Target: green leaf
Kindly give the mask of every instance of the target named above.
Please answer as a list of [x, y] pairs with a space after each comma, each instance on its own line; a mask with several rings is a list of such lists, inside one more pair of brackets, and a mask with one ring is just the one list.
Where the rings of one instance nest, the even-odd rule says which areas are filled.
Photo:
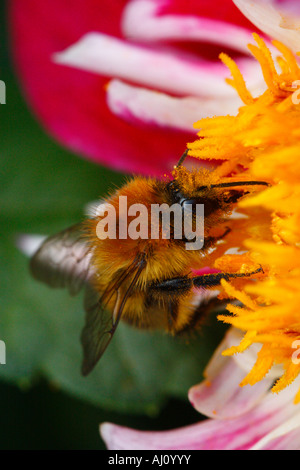
[[3, 379], [23, 384], [30, 383], [37, 376], [44, 376], [61, 389], [75, 396], [111, 410], [146, 413], [150, 415], [156, 414], [169, 396], [186, 398], [188, 388], [201, 380], [203, 369], [226, 329], [213, 318], [203, 328], [201, 332], [188, 342], [170, 337], [164, 334], [139, 331], [121, 324], [104, 356], [90, 376], [83, 378], [80, 374], [82, 354], [79, 338], [84, 319], [81, 296], [71, 299], [67, 292], [52, 290], [30, 278], [27, 260], [16, 248], [15, 241], [17, 235], [23, 233], [51, 234], [81, 220], [84, 206], [95, 199], [105, 196], [109, 190], [124, 181], [124, 176], [96, 165], [67, 152], [46, 136], [29, 113], [12, 78], [8, 76], [5, 80], [7, 87], [7, 104], [1, 107], [1, 127], [3, 138], [0, 143], [1, 195], [1, 212], [0, 219], [2, 230], [0, 285], [1, 289], [0, 338], [6, 342], [7, 364], [0, 366], [0, 375]]

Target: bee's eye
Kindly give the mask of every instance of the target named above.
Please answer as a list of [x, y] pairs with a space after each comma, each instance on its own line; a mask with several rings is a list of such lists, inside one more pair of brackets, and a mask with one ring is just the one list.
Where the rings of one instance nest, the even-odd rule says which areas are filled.
[[180, 203], [182, 196], [180, 189], [177, 182], [174, 180], [172, 180], [172, 181], [168, 183], [167, 188], [171, 195], [172, 201], [174, 203]]
[[182, 199], [180, 202], [181, 205], [184, 210], [188, 212], [192, 212], [195, 213], [197, 204], [201, 204], [200, 200], [195, 198], [193, 199]]
[[210, 200], [206, 198], [191, 198], [189, 199], [182, 199], [180, 202], [181, 206], [183, 207], [184, 211], [193, 213], [193, 215], [196, 215], [196, 209], [197, 205], [204, 205], [204, 216], [208, 216], [217, 209], [218, 209], [218, 206]]

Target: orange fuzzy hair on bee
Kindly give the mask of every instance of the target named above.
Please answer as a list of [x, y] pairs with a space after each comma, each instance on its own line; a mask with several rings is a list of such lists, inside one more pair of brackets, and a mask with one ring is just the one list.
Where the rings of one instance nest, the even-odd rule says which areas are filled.
[[[82, 372], [85, 376], [91, 371], [107, 347], [121, 319], [139, 328], [163, 329], [171, 334], [181, 334], [194, 329], [201, 323], [211, 299], [217, 296], [210, 292], [220, 285], [221, 280], [253, 275], [261, 269], [241, 273], [213, 272], [195, 275], [195, 271], [207, 266], [208, 259], [230, 231], [230, 227], [224, 225], [236, 202], [258, 182], [235, 182], [231, 180], [220, 180], [215, 173], [204, 170], [188, 170], [179, 165], [174, 172], [172, 180], [164, 181], [139, 177], [134, 178], [100, 204], [89, 219], [46, 240], [32, 259], [31, 266], [35, 277], [55, 287], [67, 286], [72, 293], [76, 293], [84, 284], [86, 288], [85, 304], [86, 322], [81, 336], [84, 354]], [[187, 232], [180, 225], [180, 232], [176, 231], [176, 222], [186, 222], [188, 213], [190, 228], [196, 222], [196, 231]], [[199, 248], [188, 240], [191, 233], [195, 238], [199, 237], [202, 244]], [[198, 205], [204, 206], [204, 215], [198, 216]], [[158, 208], [158, 218], [153, 218], [153, 207]], [[165, 215], [169, 217], [167, 226], [163, 223]], [[198, 228], [203, 228], [203, 232], [199, 235]]]
[[[111, 239], [99, 240], [97, 233], [97, 226], [101, 218], [96, 215], [95, 218], [90, 219], [85, 222], [85, 233], [91, 245], [94, 249], [93, 263], [97, 269], [105, 267], [105, 272], [110, 279], [113, 276], [116, 270], [124, 268], [133, 263], [143, 252], [148, 261], [147, 265], [139, 280], [139, 284], [143, 286], [150, 280], [154, 280], [163, 277], [168, 277], [176, 275], [184, 270], [186, 270], [190, 263], [195, 264], [195, 258], [199, 256], [185, 250], [183, 246], [174, 240], [161, 238], [157, 239], [151, 239], [151, 230], [156, 228], [152, 226], [155, 222], [151, 217], [151, 205], [158, 204], [171, 203], [170, 197], [166, 188], [166, 183], [158, 180], [136, 177], [113, 195], [106, 201], [114, 207], [116, 215], [116, 239]], [[128, 227], [133, 221], [135, 216], [131, 216], [124, 212], [120, 204], [120, 197], [127, 197], [127, 209], [137, 203], [143, 205], [147, 210], [148, 218], [142, 221], [148, 226], [148, 238], [144, 239], [134, 240], [128, 236], [124, 239], [120, 239], [119, 234], [120, 224], [125, 223]], [[166, 262], [166, 252], [167, 254], [167, 259], [171, 259], [172, 263]]]

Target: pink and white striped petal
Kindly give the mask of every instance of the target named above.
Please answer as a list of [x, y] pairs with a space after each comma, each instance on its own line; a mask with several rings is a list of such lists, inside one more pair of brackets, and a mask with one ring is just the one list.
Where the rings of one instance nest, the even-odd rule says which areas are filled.
[[211, 117], [220, 114], [220, 111], [225, 114], [235, 115], [238, 108], [242, 103], [238, 97], [223, 97], [218, 100], [212, 98], [186, 97], [176, 97], [160, 92], [154, 91], [141, 87], [137, 87], [127, 84], [122, 81], [115, 79], [110, 82], [107, 88], [107, 103], [111, 112], [129, 122], [136, 124], [143, 124], [171, 128], [184, 131], [190, 131], [193, 127], [194, 122], [203, 117]]
[[[300, 405], [293, 405], [293, 399], [300, 382], [293, 384], [278, 395], [267, 394], [252, 410], [238, 417], [231, 419], [208, 419], [199, 423], [170, 431], [151, 432], [147, 431], [138, 431], [108, 423], [104, 423], [100, 428], [101, 434], [109, 450], [236, 450], [248, 450], [260, 441], [273, 430], [287, 422], [296, 414], [300, 414]], [[296, 436], [292, 436], [294, 441]]]
[[300, 414], [299, 409], [291, 418], [286, 420], [285, 422], [274, 429], [253, 446], [250, 450], [300, 450]]
[[[8, 5], [10, 40], [13, 60], [20, 85], [33, 113], [46, 131], [62, 145], [77, 155], [122, 172], [158, 176], [171, 170], [195, 132], [192, 128], [189, 133], [167, 132], [162, 128], [136, 128], [112, 114], [107, 108], [105, 88], [108, 78], [69, 67], [58, 66], [52, 59], [54, 53], [64, 50], [90, 31], [96, 31], [116, 37], [121, 37], [120, 26], [120, 19], [127, 0], [77, 0], [70, 5], [70, 0], [9, 0]], [[234, 7], [242, 19], [242, 14]]]
[[205, 380], [199, 384], [191, 388], [188, 395], [190, 401], [197, 411], [206, 416], [218, 419], [226, 419], [235, 417], [244, 414], [254, 407], [267, 393], [273, 382], [273, 377], [266, 378], [253, 386], [248, 385], [241, 387], [240, 384], [245, 376], [252, 368], [256, 360], [256, 354], [258, 345], [254, 345], [249, 348], [242, 354], [238, 355], [239, 361], [234, 357], [222, 356], [222, 352], [232, 346], [239, 344], [242, 338], [242, 333], [238, 330], [231, 328], [227, 333], [211, 359], [205, 371]]
[[228, 47], [248, 55], [249, 51], [246, 46], [252, 39], [250, 30], [238, 25], [216, 19], [212, 19], [189, 14], [173, 14], [169, 13], [161, 14], [161, 10], [163, 2], [155, 0], [133, 0], [128, 3], [123, 12], [122, 19], [122, 30], [124, 35], [130, 39], [137, 39], [140, 41], [168, 41], [172, 40], [197, 41], [219, 44], [224, 47]]
[[[300, 52], [300, 13], [299, 2], [295, 1], [285, 1], [263, 0], [232, 0], [235, 4], [248, 19], [263, 32], [272, 38], [280, 41], [286, 45], [295, 52]], [[297, 11], [298, 16], [293, 12]]]
[[[118, 78], [144, 86], [181, 96], [205, 96], [217, 98], [224, 96], [235, 96], [236, 92], [224, 82], [229, 70], [221, 63], [209, 62], [202, 59], [194, 60], [189, 60], [179, 53], [176, 55], [123, 41], [100, 33], [89, 33], [81, 38], [78, 42], [65, 50], [54, 55], [54, 62], [106, 76]], [[244, 59], [239, 62], [242, 71], [245, 75], [250, 87], [255, 87], [261, 83], [261, 76], [257, 76], [258, 66], [250, 59]]]

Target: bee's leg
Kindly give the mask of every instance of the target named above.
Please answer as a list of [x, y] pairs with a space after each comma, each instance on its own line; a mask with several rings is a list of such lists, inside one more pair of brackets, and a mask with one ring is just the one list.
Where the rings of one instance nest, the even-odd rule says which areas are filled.
[[193, 277], [192, 280], [194, 287], [199, 288], [203, 287], [204, 288], [208, 288], [218, 286], [221, 282], [222, 278], [227, 281], [231, 279], [238, 278], [249, 277], [253, 275], [263, 271], [262, 266], [256, 270], [251, 272], [245, 273], [224, 273], [222, 272], [202, 275]]
[[[226, 273], [222, 272], [196, 276], [192, 278], [193, 286], [197, 288], [210, 288], [218, 286], [221, 282], [222, 278], [227, 281], [231, 279], [238, 278], [249, 277], [260, 272], [264, 272], [261, 267], [256, 270], [252, 272], [246, 273]], [[203, 317], [205, 317], [207, 312], [213, 310], [214, 308], [222, 306], [224, 304], [224, 300], [219, 300], [217, 297], [213, 299], [210, 299], [207, 305], [200, 304], [195, 310], [191, 319], [189, 323], [181, 330], [177, 333], [184, 333], [188, 331], [197, 325]]]
[[148, 287], [148, 294], [149, 304], [156, 302], [159, 306], [163, 306], [167, 316], [167, 328], [169, 332], [173, 334], [177, 332], [176, 324], [178, 319], [181, 300], [189, 293], [193, 286], [192, 278], [182, 277], [174, 278], [153, 282]]
[[172, 298], [173, 297], [179, 297], [183, 294], [188, 292], [192, 288], [193, 284], [193, 279], [186, 276], [176, 278], [166, 279], [162, 281], [153, 283], [149, 286], [150, 292], [157, 292], [161, 295]]
[[[221, 235], [213, 237], [214, 236], [206, 236], [204, 239], [204, 249], [209, 249], [210, 247], [214, 247], [218, 241], [223, 240], [231, 231], [232, 230], [228, 227], [226, 227], [224, 231]], [[186, 241], [188, 241], [187, 239]]]
[[176, 331], [176, 335], [184, 335], [188, 333], [198, 327], [202, 322], [204, 318], [205, 318], [215, 310], [218, 309], [218, 312], [222, 308], [224, 308], [225, 303], [224, 298], [222, 301], [216, 297], [210, 297], [199, 302], [198, 306], [196, 306], [192, 313], [192, 315], [187, 323], [182, 327]]
[[157, 298], [165, 302], [168, 307], [168, 327], [169, 331], [178, 334], [184, 333], [191, 329], [200, 322], [201, 318], [205, 317], [207, 312], [220, 305], [224, 302], [217, 299], [208, 299], [207, 303], [202, 303], [197, 307], [196, 307], [187, 324], [178, 328], [176, 326], [178, 316], [178, 312], [180, 308], [180, 302], [184, 300], [185, 296], [188, 295], [193, 287], [207, 289], [218, 286], [221, 282], [222, 279], [227, 280], [238, 278], [249, 277], [263, 271], [261, 267], [254, 271], [247, 273], [226, 273], [222, 272], [218, 273], [207, 274], [191, 277], [185, 276], [163, 280], [163, 281], [150, 284], [148, 288], [150, 297]]
[[216, 243], [215, 242], [222, 239], [226, 236], [231, 232], [231, 229], [229, 227], [225, 227], [225, 228], [224, 232], [220, 235], [216, 237], [206, 237], [209, 241], [210, 242]]
[[231, 232], [231, 229], [228, 227], [226, 227], [225, 230], [221, 236], [217, 238], [220, 239], [218, 238], [222, 239], [226, 236]]
[[197, 288], [206, 288], [218, 286], [221, 282], [222, 279], [227, 280], [238, 278], [249, 277], [253, 275], [263, 271], [262, 267], [260, 267], [256, 270], [251, 272], [245, 273], [226, 273], [222, 272], [207, 274], [200, 275], [192, 277], [184, 276], [176, 278], [167, 279], [163, 281], [154, 283], [149, 286], [150, 292], [159, 292], [159, 294], [163, 296], [173, 298], [171, 297], [178, 298], [184, 294], [188, 293], [193, 286]]

